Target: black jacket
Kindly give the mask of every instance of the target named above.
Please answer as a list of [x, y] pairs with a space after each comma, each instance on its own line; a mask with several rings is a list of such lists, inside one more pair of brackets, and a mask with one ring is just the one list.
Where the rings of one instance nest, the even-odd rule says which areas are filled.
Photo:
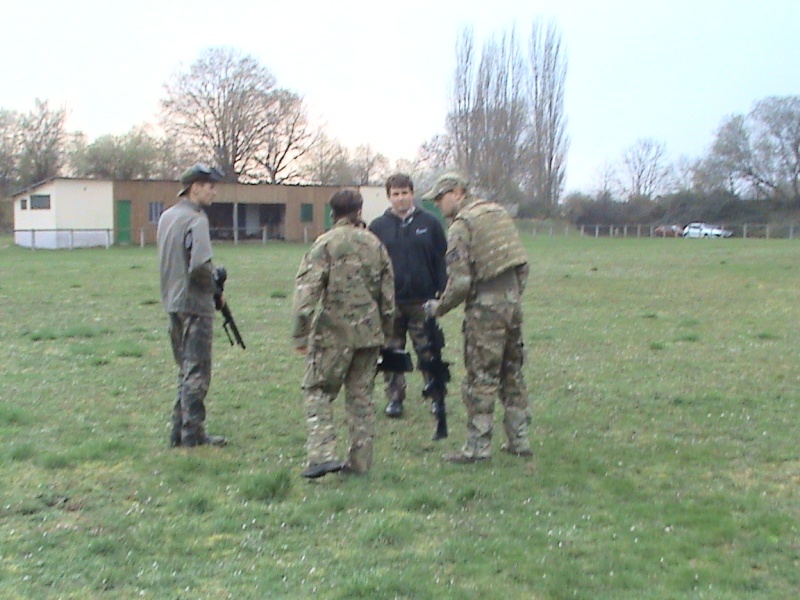
[[395, 280], [395, 302], [400, 303], [420, 303], [433, 298], [446, 287], [447, 280], [445, 258], [447, 243], [443, 227], [435, 216], [415, 206], [413, 213], [403, 220], [389, 209], [370, 223], [369, 228], [380, 239], [387, 249], [392, 262]]

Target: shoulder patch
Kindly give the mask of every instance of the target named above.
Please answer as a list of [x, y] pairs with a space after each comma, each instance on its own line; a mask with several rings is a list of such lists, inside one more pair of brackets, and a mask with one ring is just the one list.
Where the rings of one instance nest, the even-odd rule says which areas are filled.
[[446, 254], [446, 264], [450, 265], [454, 262], [459, 261], [462, 257], [459, 249], [455, 248]]

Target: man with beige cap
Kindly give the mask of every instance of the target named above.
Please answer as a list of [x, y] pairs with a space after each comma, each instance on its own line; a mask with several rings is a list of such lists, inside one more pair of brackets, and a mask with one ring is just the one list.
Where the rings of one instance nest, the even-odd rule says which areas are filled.
[[531, 455], [529, 432], [531, 416], [522, 370], [524, 360], [521, 299], [528, 276], [528, 258], [513, 221], [504, 208], [498, 204], [478, 198], [469, 193], [469, 181], [460, 173], [450, 172], [441, 176], [423, 199], [434, 201], [445, 217], [452, 220], [448, 233], [448, 245], [446, 258], [448, 282], [440, 299], [425, 302], [427, 316], [441, 317], [465, 301], [463, 329], [466, 379], [462, 385], [462, 397], [467, 413], [467, 440], [461, 451], [444, 455], [445, 460], [457, 463], [472, 463], [490, 459], [495, 399], [499, 398], [504, 408], [503, 423], [507, 439], [501, 448], [512, 455], [526, 457]]

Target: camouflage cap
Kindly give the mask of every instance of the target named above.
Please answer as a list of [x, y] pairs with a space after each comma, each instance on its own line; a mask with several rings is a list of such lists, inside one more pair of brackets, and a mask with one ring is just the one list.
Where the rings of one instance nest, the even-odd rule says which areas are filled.
[[219, 182], [224, 178], [224, 174], [220, 171], [213, 167], [210, 167], [202, 163], [197, 163], [189, 168], [181, 175], [181, 182], [182, 188], [178, 195], [180, 197], [185, 195], [189, 190], [192, 184], [196, 182]]
[[434, 201], [442, 195], [453, 190], [458, 187], [462, 188], [466, 190], [469, 184], [468, 179], [460, 173], [456, 172], [449, 172], [440, 176], [432, 188], [422, 196], [422, 200], [429, 201]]

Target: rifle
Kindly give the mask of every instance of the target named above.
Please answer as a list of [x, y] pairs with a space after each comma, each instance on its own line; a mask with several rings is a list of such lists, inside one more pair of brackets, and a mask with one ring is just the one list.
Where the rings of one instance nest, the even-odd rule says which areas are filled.
[[[231, 311], [227, 303], [222, 304], [222, 294], [224, 290], [224, 285], [227, 278], [227, 272], [225, 268], [221, 266], [214, 269], [213, 277], [217, 290], [214, 295], [215, 304], [217, 309], [221, 311], [224, 319], [223, 324], [223, 328], [228, 338], [231, 345], [234, 345], [234, 337], [236, 342], [243, 349], [247, 349], [244, 342], [237, 327]], [[233, 337], [231, 335], [232, 331]]]
[[413, 371], [413, 363], [410, 354], [406, 351], [401, 349], [387, 348], [381, 348], [377, 365], [378, 371], [387, 372], [392, 372], [401, 373]]
[[446, 416], [445, 397], [447, 392], [446, 385], [451, 379], [449, 363], [442, 360], [442, 350], [446, 344], [443, 331], [434, 317], [430, 317], [425, 320], [424, 327], [430, 343], [422, 349], [431, 351], [432, 356], [430, 361], [420, 361], [420, 368], [429, 374], [430, 378], [423, 390], [423, 396], [433, 400], [437, 425], [433, 440], [438, 440], [448, 437]]

